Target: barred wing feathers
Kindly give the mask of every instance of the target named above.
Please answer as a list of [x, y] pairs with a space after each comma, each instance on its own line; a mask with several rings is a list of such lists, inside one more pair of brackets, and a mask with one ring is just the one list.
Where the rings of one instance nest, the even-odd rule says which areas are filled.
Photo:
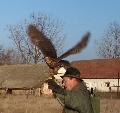
[[83, 37], [81, 41], [79, 42], [73, 47], [59, 57], [57, 58], [60, 60], [69, 56], [73, 54], [75, 54], [80, 53], [82, 49], [84, 49], [87, 45], [89, 40], [90, 34], [88, 31]]
[[57, 54], [55, 48], [50, 39], [49, 39], [45, 36], [43, 32], [39, 31], [36, 27], [37, 26], [31, 25], [29, 25], [28, 28], [28, 35], [30, 38], [33, 44], [35, 45], [40, 49], [44, 56], [45, 57], [57, 58]]

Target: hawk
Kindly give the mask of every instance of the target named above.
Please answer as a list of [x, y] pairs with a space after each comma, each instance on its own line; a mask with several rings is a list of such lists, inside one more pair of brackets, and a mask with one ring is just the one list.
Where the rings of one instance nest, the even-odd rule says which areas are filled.
[[67, 61], [63, 60], [61, 60], [71, 55], [79, 53], [87, 46], [89, 40], [90, 34], [89, 32], [86, 33], [79, 42], [67, 51], [61, 55], [59, 56], [57, 56], [56, 50], [53, 44], [49, 38], [44, 34], [45, 33], [41, 31], [34, 25], [30, 24], [28, 27], [27, 32], [29, 37], [33, 44], [37, 46], [41, 51], [43, 53], [46, 64], [50, 67], [49, 68], [54, 70], [55, 68], [60, 66], [61, 65], [65, 63], [69, 63]]

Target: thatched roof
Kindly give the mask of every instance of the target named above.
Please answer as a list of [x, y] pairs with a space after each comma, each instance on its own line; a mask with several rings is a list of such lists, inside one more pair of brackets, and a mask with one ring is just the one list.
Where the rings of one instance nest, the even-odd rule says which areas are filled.
[[120, 75], [120, 59], [96, 59], [94, 60], [85, 60], [75, 61], [71, 63], [73, 67], [74, 67], [78, 68], [81, 73], [81, 78], [102, 78], [107, 79], [118, 78], [118, 72]]
[[39, 84], [41, 85], [41, 84], [48, 76], [48, 69], [46, 65], [45, 64], [41, 64], [39, 65], [10, 65], [0, 66], [0, 88], [6, 88], [4, 87], [9, 88], [31, 88]]

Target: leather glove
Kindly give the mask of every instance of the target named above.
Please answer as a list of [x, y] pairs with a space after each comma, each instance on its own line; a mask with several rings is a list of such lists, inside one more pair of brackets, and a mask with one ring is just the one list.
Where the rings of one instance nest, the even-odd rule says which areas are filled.
[[46, 82], [48, 83], [48, 88], [52, 90], [54, 93], [63, 94], [64, 94], [64, 89], [60, 86], [52, 79], [48, 79]]

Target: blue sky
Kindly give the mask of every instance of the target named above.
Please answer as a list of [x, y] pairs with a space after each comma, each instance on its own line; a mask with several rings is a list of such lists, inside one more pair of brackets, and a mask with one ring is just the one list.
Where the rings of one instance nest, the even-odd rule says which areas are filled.
[[73, 60], [86, 59], [94, 59], [98, 58], [96, 54], [95, 43], [96, 40], [101, 40], [104, 30], [107, 28], [108, 24], [114, 21], [120, 23], [120, 12], [119, 14], [120, 8], [120, 0], [0, 0], [0, 44], [4, 44], [3, 45], [8, 47], [11, 45], [11, 41], [8, 38], [8, 32], [6, 28], [7, 25], [12, 25], [20, 23], [24, 21], [24, 19], [29, 18], [30, 14], [35, 13], [41, 12], [41, 13], [50, 15], [54, 18], [58, 18], [63, 21], [64, 25], [64, 32], [66, 36], [64, 51], [65, 51], [70, 48], [79, 41], [81, 37], [86, 31], [90, 31], [91, 33], [91, 37], [90, 42], [87, 47], [82, 52], [82, 53], [68, 57], [67, 59]]

